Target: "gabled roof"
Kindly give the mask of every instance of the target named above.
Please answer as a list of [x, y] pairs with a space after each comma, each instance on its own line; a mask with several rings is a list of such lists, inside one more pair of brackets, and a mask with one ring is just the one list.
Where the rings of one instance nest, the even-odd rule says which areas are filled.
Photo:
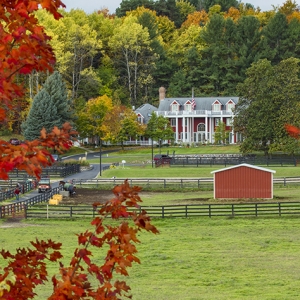
[[142, 105], [134, 111], [138, 115], [139, 115], [143, 116], [144, 120], [144, 123], [147, 124], [150, 118], [153, 111], [157, 111], [158, 109], [152, 105], [147, 103]]
[[274, 170], [267, 169], [262, 167], [251, 165], [246, 163], [242, 163], [244, 164], [241, 164], [225, 168], [218, 170], [212, 171], [211, 174], [212, 174], [228, 170], [241, 167], [248, 167], [250, 168], [259, 170], [272, 173], [276, 173], [276, 171]]
[[[225, 106], [230, 99], [233, 103], [237, 104], [240, 97], [196, 97], [194, 99], [196, 103], [196, 107], [195, 110], [211, 110], [212, 108], [212, 104], [217, 100], [223, 105]], [[170, 110], [170, 106], [173, 101], [175, 101], [183, 106], [188, 100], [192, 101], [193, 97], [188, 97], [190, 98], [166, 98], [160, 101], [158, 109], [158, 111], [168, 111]]]

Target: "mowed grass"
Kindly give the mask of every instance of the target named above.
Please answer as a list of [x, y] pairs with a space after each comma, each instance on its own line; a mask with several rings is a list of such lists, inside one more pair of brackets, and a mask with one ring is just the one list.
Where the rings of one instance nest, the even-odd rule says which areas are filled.
[[[142, 243], [138, 245], [138, 256], [141, 260], [141, 265], [135, 264], [129, 272], [128, 282], [132, 289], [133, 299], [140, 300], [164, 300], [185, 299], [189, 300], [212, 299], [299, 299], [300, 289], [299, 281], [300, 277], [299, 257], [300, 253], [300, 237], [299, 232], [300, 218], [241, 218], [227, 219], [219, 217], [210, 219], [205, 217], [186, 219], [154, 219], [154, 223], [161, 232], [157, 236], [146, 232], [138, 235]], [[19, 228], [1, 228], [0, 247], [13, 251], [16, 247], [27, 247], [30, 240], [39, 239], [50, 239], [63, 242], [64, 263], [68, 263], [76, 246], [76, 239], [75, 234], [84, 230], [89, 227], [89, 220], [73, 221], [37, 221], [25, 222], [34, 226]], [[51, 282], [38, 290], [38, 295], [35, 299], [42, 300], [47, 299], [51, 292]], [[94, 258], [99, 263], [103, 262], [103, 253], [93, 250]], [[51, 275], [57, 272], [57, 266], [49, 263]], [[4, 266], [4, 260], [0, 259], [0, 265]]]
[[[181, 178], [213, 178], [212, 171], [219, 170], [226, 167], [221, 165], [209, 167], [205, 166], [193, 167], [160, 167], [156, 168], [151, 165], [143, 166], [127, 166], [125, 163], [124, 167], [121, 165], [113, 169], [108, 169], [102, 172], [102, 178], [110, 178], [114, 176], [120, 178]], [[288, 177], [300, 177], [300, 166], [294, 167], [295, 166], [285, 167], [271, 167], [261, 166], [264, 168], [276, 171], [274, 175], [275, 178]]]

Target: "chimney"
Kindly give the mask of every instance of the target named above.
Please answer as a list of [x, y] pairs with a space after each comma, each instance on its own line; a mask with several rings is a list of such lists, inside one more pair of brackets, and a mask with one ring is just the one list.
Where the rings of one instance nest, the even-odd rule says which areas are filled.
[[160, 87], [159, 90], [159, 101], [161, 101], [165, 99], [166, 89], [164, 87]]

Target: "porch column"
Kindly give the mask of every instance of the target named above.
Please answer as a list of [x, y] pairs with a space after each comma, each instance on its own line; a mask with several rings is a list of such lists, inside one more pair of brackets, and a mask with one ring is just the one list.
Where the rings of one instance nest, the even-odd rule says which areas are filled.
[[184, 144], [185, 140], [185, 117], [183, 117], [182, 120], [182, 141]]
[[205, 119], [205, 141], [209, 140], [208, 139], [208, 118], [206, 114]]
[[213, 129], [213, 122], [214, 118], [212, 117], [210, 117], [210, 133], [209, 142], [212, 143]]
[[178, 117], [176, 117], [176, 137], [175, 140], [177, 144], [178, 142], [179, 137], [178, 139], [179, 136], [178, 133], [179, 132], [178, 123]]
[[187, 128], [186, 126], [187, 130], [187, 142], [190, 142], [190, 119], [191, 118], [187, 117]]

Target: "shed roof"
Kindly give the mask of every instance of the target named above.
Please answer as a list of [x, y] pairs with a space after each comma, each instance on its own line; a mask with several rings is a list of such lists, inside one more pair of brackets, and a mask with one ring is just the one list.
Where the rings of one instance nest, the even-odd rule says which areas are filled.
[[229, 167], [218, 170], [212, 171], [211, 174], [213, 174], [219, 172], [225, 171], [231, 169], [242, 167], [245, 166], [243, 167], [248, 167], [250, 168], [259, 170], [272, 173], [276, 173], [276, 171], [261, 167], [252, 165], [246, 163], [242, 163], [244, 164], [241, 164], [234, 166]]

